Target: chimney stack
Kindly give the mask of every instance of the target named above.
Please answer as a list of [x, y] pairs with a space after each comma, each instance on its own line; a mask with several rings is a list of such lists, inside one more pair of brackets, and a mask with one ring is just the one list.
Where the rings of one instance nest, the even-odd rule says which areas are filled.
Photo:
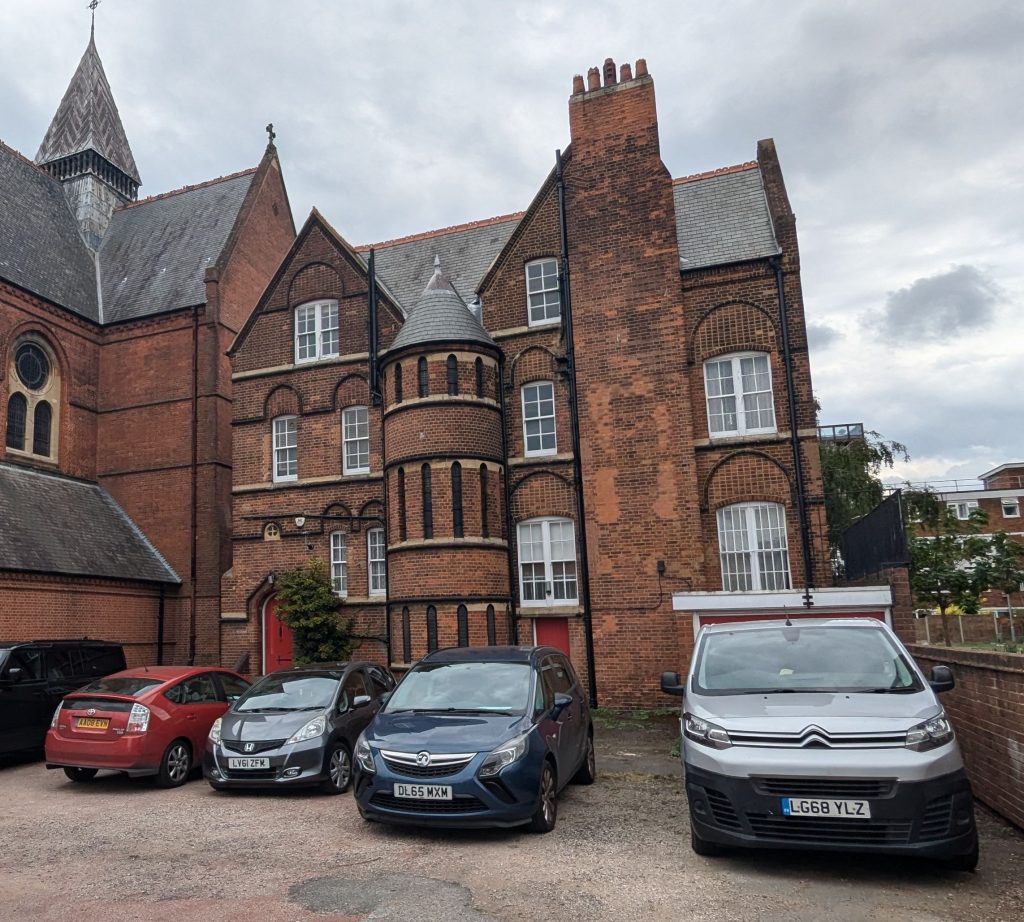
[[588, 91], [593, 91], [601, 88], [600, 75], [600, 70], [596, 67], [591, 67], [588, 71], [587, 79], [588, 81]]
[[620, 73], [620, 82], [626, 82], [632, 79], [631, 65], [628, 63], [621, 64]]
[[605, 60], [603, 68], [604, 84], [605, 87], [611, 86], [616, 84], [616, 69], [613, 59], [609, 57]]

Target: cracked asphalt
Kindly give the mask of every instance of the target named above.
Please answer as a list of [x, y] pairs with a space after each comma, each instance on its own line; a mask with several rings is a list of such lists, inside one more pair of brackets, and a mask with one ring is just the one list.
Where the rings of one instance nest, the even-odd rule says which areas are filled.
[[350, 796], [327, 797], [312, 793], [218, 794], [199, 779], [171, 792], [109, 773], [79, 786], [33, 762], [0, 765], [0, 920], [52, 922], [224, 920], [228, 922], [306, 922], [310, 920], [565, 920], [812, 920], [930, 922], [938, 920], [1019, 920], [1024, 917], [1024, 836], [980, 808], [982, 859], [977, 874], [956, 873], [925, 863], [861, 856], [831, 856], [809, 853], [739, 853], [713, 860], [692, 854], [677, 760], [668, 756], [678, 724], [672, 718], [638, 720], [601, 719], [598, 724], [599, 782], [591, 787], [570, 787], [561, 795], [558, 828], [546, 837], [519, 831], [425, 831], [364, 824]]

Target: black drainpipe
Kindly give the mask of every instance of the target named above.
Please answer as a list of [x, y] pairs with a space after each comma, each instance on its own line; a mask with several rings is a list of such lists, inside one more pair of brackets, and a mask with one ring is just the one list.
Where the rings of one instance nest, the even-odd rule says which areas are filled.
[[[806, 506], [803, 470], [799, 440], [796, 401], [793, 379], [792, 356], [791, 351], [781, 258], [777, 256], [769, 258], [769, 264], [775, 273], [782, 344], [782, 356], [785, 373], [788, 404], [789, 423], [796, 484], [797, 506], [804, 566], [805, 589], [814, 587], [814, 582], [809, 525]], [[808, 593], [804, 603], [808, 607], [813, 604]]]
[[507, 415], [506, 408], [504, 368], [504, 355], [499, 351], [498, 362], [498, 393], [500, 410], [502, 441], [502, 457], [506, 459], [502, 473], [504, 503], [503, 507], [504, 527], [506, 538], [506, 550], [509, 584], [509, 625], [512, 634], [510, 641], [514, 644], [519, 644], [518, 619], [515, 604], [518, 583], [513, 560], [512, 543], [511, 491], [507, 461], [508, 455]]
[[197, 487], [198, 453], [198, 353], [199, 305], [193, 307], [192, 316], [192, 335], [191, 456], [191, 504], [190, 598], [188, 664], [194, 666], [197, 646], [197, 615], [196, 611], [197, 597]]
[[165, 612], [165, 586], [161, 583], [160, 590], [157, 618], [157, 665], [163, 665], [164, 653], [164, 634]]
[[561, 254], [559, 279], [561, 289], [564, 338], [570, 396], [570, 414], [572, 425], [572, 437], [575, 503], [579, 534], [581, 564], [580, 569], [586, 649], [587, 668], [590, 679], [590, 707], [598, 707], [596, 668], [594, 652], [587, 543], [587, 524], [584, 502], [577, 386], [574, 347], [568, 240], [564, 181], [561, 153], [559, 149], [556, 153], [556, 179], [558, 196]]

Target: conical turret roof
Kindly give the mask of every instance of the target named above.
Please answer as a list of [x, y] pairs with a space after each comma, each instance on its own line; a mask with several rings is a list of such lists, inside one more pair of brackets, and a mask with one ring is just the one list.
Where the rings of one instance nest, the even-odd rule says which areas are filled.
[[477, 343], [495, 347], [494, 341], [474, 314], [463, 301], [448, 278], [441, 270], [440, 261], [436, 256], [434, 272], [423, 293], [390, 347], [389, 352], [407, 347], [436, 343], [460, 342]]
[[72, 78], [35, 158], [36, 164], [45, 164], [90, 149], [94, 150], [137, 183], [141, 183], [136, 164], [113, 98], [112, 92], [95, 45], [94, 37], [90, 35], [90, 41]]

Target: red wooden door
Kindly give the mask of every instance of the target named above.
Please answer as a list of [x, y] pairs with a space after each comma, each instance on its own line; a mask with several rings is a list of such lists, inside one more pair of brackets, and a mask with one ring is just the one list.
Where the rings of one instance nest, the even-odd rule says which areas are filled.
[[534, 633], [536, 645], [551, 646], [557, 648], [568, 655], [570, 651], [568, 620], [564, 618], [535, 618], [534, 623]]
[[291, 630], [276, 617], [277, 601], [275, 596], [266, 603], [264, 611], [264, 672], [268, 673], [281, 668], [286, 668], [292, 665], [293, 653], [293, 640]]

